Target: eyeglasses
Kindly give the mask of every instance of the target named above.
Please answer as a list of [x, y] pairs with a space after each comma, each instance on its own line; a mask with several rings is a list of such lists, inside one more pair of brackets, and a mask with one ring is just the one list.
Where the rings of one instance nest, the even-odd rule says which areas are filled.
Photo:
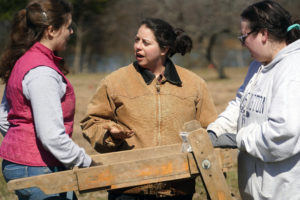
[[256, 31], [250, 31], [250, 32], [240, 36], [238, 38], [243, 46], [244, 44], [245, 46], [245, 41], [247, 37], [251, 34], [255, 32]]

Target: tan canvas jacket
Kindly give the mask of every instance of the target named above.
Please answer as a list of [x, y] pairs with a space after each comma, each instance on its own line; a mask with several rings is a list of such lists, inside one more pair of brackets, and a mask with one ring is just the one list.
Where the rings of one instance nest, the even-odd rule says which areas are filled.
[[[95, 94], [92, 98], [88, 106], [87, 114], [81, 122], [81, 126], [85, 137], [98, 152], [102, 153], [123, 150], [128, 150], [134, 148], [141, 148], [173, 144], [182, 142], [179, 133], [184, 123], [196, 119], [200, 121], [202, 127], [205, 128], [216, 119], [217, 113], [211, 97], [208, 91], [206, 83], [198, 76], [192, 72], [179, 66], [175, 66], [169, 59], [167, 61], [165, 72], [160, 81], [149, 71], [140, 67], [134, 63], [120, 69], [112, 73], [102, 80]], [[108, 125], [111, 126], [117, 126], [123, 129], [132, 129], [136, 134], [131, 138], [122, 141], [112, 138], [104, 127]], [[194, 193], [194, 181], [188, 180], [189, 184], [184, 184], [185, 190], [182, 184], [176, 189], [172, 188], [174, 194], [177, 195]], [[127, 190], [130, 193], [141, 193], [135, 187]], [[143, 190], [144, 195], [148, 193]], [[150, 191], [148, 187], [145, 190]], [[165, 191], [165, 188], [159, 188]], [[154, 192], [147, 192], [152, 194]]]

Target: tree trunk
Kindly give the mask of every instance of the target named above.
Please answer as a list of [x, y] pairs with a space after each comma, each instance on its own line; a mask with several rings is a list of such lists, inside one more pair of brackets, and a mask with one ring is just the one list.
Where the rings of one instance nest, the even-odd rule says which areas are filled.
[[76, 34], [76, 40], [75, 51], [73, 65], [73, 72], [76, 73], [81, 72], [81, 70], [82, 70], [80, 66], [81, 66], [81, 57], [82, 53], [83, 39], [83, 30], [82, 32], [83, 17], [80, 17], [78, 21], [77, 33]]
[[82, 72], [89, 72], [89, 68], [92, 68], [88, 66], [90, 65], [89, 64], [91, 59], [91, 51], [92, 49], [90, 45], [88, 45], [85, 50], [85, 53], [83, 57], [82, 70]]
[[214, 61], [213, 56], [213, 48], [219, 35], [223, 33], [227, 33], [230, 31], [226, 29], [222, 30], [222, 31], [212, 34], [210, 37], [208, 46], [206, 52], [206, 57], [210, 64], [212, 64], [217, 71], [218, 73], [218, 77], [219, 79], [223, 79], [227, 78], [227, 77], [224, 70], [224, 66], [222, 65], [217, 65], [217, 62]]

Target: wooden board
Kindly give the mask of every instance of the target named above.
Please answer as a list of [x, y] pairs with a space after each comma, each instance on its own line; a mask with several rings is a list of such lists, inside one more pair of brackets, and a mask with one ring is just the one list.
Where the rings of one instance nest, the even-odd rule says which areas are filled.
[[222, 172], [218, 157], [216, 156], [208, 135], [204, 129], [200, 128], [197, 121], [186, 126], [184, 130], [189, 132], [188, 140], [193, 149], [193, 153], [181, 153], [182, 144], [176, 144], [164, 146], [117, 152], [95, 155], [91, 157], [97, 162], [101, 162], [103, 165], [87, 168], [75, 169], [66, 171], [26, 178], [13, 180], [8, 183], [9, 190], [15, 190], [32, 187], [38, 187], [47, 194], [60, 193], [70, 191], [86, 191], [94, 189], [98, 190], [105, 189], [116, 189], [134, 186], [187, 178], [201, 174], [205, 185], [212, 200], [231, 200], [230, 192]]
[[113, 189], [126, 187], [146, 184], [179, 179], [191, 177], [189, 170], [189, 166], [187, 158], [187, 155], [181, 153], [179, 154], [174, 154], [167, 157], [152, 158], [143, 160], [134, 161], [118, 163], [112, 164], [107, 166], [99, 167], [92, 168], [88, 170], [86, 169], [78, 171], [77, 176], [78, 176], [79, 190], [86, 190], [92, 188], [97, 188], [105, 186], [109, 186]]
[[[31, 187], [38, 187], [47, 194], [59, 193], [73, 190], [82, 191], [98, 188], [99, 189], [114, 189], [132, 186], [178, 179], [187, 178], [199, 174], [196, 164], [191, 153], [180, 153], [181, 149], [181, 145], [171, 145], [152, 148], [134, 150], [105, 154], [101, 154], [93, 157], [96, 161], [101, 161], [104, 165], [88, 168], [82, 168], [49, 174], [13, 180], [8, 182], [8, 187], [10, 191]], [[145, 159], [137, 159], [141, 157]]]
[[232, 199], [231, 196], [230, 191], [224, 176], [221, 170], [217, 156], [215, 154], [214, 149], [211, 143], [208, 135], [205, 129], [200, 129], [190, 132], [188, 140], [192, 147], [193, 152], [204, 183], [209, 194], [212, 200], [228, 200]]
[[67, 170], [69, 171], [58, 172], [50, 174], [31, 177], [12, 180], [8, 182], [8, 188], [10, 191], [27, 188], [33, 187], [37, 187], [47, 194], [52, 194], [65, 192], [70, 191], [74, 191], [78, 190], [77, 178], [75, 173], [71, 170]]

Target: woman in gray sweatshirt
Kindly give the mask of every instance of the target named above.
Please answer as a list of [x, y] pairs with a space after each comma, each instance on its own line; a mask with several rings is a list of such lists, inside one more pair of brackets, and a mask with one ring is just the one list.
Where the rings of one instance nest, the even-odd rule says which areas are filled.
[[249, 51], [252, 57], [257, 61], [252, 63], [244, 84], [239, 90], [235, 99], [231, 101], [225, 111], [221, 113], [216, 121], [208, 126], [208, 131], [218, 137], [228, 133], [235, 133], [237, 146], [239, 150], [238, 163], [239, 187], [241, 195], [244, 200], [280, 200], [284, 199], [295, 200], [300, 199], [300, 94], [300, 27], [299, 22], [292, 22], [290, 14], [275, 1], [261, 1], [249, 6], [241, 13], [241, 32], [240, 41]]

